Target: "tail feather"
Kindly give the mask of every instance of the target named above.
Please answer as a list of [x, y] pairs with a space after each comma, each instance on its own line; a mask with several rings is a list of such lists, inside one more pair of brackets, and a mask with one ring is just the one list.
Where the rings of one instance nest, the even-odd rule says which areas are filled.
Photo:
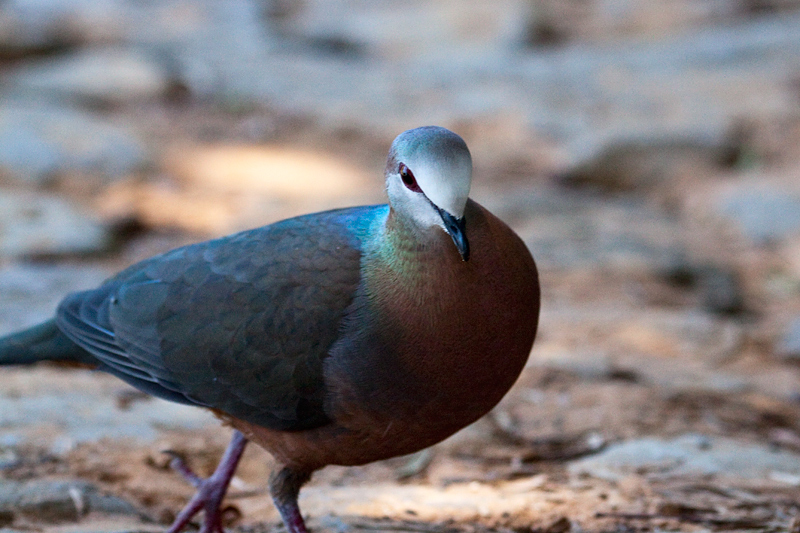
[[98, 363], [91, 355], [69, 339], [61, 332], [55, 324], [55, 320], [52, 319], [41, 324], [14, 334], [0, 338], [0, 365], [26, 365], [46, 360], [75, 362], [93, 364]]

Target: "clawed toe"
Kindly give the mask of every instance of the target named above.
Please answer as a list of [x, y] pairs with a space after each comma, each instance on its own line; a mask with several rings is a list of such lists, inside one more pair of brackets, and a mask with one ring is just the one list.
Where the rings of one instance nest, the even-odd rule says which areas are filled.
[[171, 450], [166, 450], [161, 452], [171, 457], [169, 465], [170, 468], [181, 475], [184, 479], [194, 487], [199, 489], [204, 480], [194, 473], [186, 463], [184, 458], [176, 452]]
[[204, 519], [199, 533], [223, 533], [222, 518], [225, 510], [221, 508], [222, 501], [227, 491], [231, 479], [243, 452], [247, 442], [246, 438], [239, 432], [235, 431], [232, 439], [215, 472], [209, 477], [205, 479], [201, 478], [190, 469], [183, 459], [173, 452], [166, 452], [172, 456], [170, 466], [179, 473], [191, 484], [197, 488], [197, 492], [176, 518], [167, 533], [178, 533], [185, 528], [193, 517], [203, 509]]

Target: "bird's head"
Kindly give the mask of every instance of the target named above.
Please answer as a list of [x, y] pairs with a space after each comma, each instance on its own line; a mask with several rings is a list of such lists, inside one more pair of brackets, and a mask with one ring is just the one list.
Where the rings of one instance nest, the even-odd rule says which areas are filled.
[[450, 235], [464, 262], [469, 259], [469, 246], [466, 233], [464, 213], [469, 194], [472, 176], [472, 165], [470, 153], [466, 144], [460, 136], [442, 127], [426, 126], [402, 132], [393, 142], [388, 157], [386, 171], [386, 186], [390, 203], [397, 214], [422, 230], [438, 226]]

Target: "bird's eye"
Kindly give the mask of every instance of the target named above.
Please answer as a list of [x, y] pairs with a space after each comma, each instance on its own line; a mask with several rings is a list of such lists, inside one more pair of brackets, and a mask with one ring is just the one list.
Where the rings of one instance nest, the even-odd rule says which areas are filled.
[[414, 192], [422, 192], [412, 172], [404, 163], [400, 163], [399, 168], [399, 173], [402, 180], [405, 186], [410, 190]]

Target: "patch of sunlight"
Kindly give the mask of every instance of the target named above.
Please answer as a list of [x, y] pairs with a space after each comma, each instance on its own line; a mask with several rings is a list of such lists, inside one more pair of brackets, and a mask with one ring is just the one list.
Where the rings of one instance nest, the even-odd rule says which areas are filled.
[[204, 146], [174, 150], [165, 161], [166, 170], [188, 185], [233, 192], [242, 191], [288, 198], [312, 196], [319, 197], [346, 195], [356, 190], [369, 180], [360, 169], [341, 160], [325, 154], [297, 149], [271, 146], [234, 145], [230, 146]]
[[121, 181], [111, 186], [98, 202], [98, 208], [107, 219], [133, 218], [150, 227], [173, 228], [208, 236], [217, 236], [274, 222], [284, 218], [335, 208], [384, 202], [382, 175], [370, 176], [362, 169], [341, 159], [325, 154], [293, 148], [247, 145], [206, 145], [170, 149], [162, 162], [159, 179]]

